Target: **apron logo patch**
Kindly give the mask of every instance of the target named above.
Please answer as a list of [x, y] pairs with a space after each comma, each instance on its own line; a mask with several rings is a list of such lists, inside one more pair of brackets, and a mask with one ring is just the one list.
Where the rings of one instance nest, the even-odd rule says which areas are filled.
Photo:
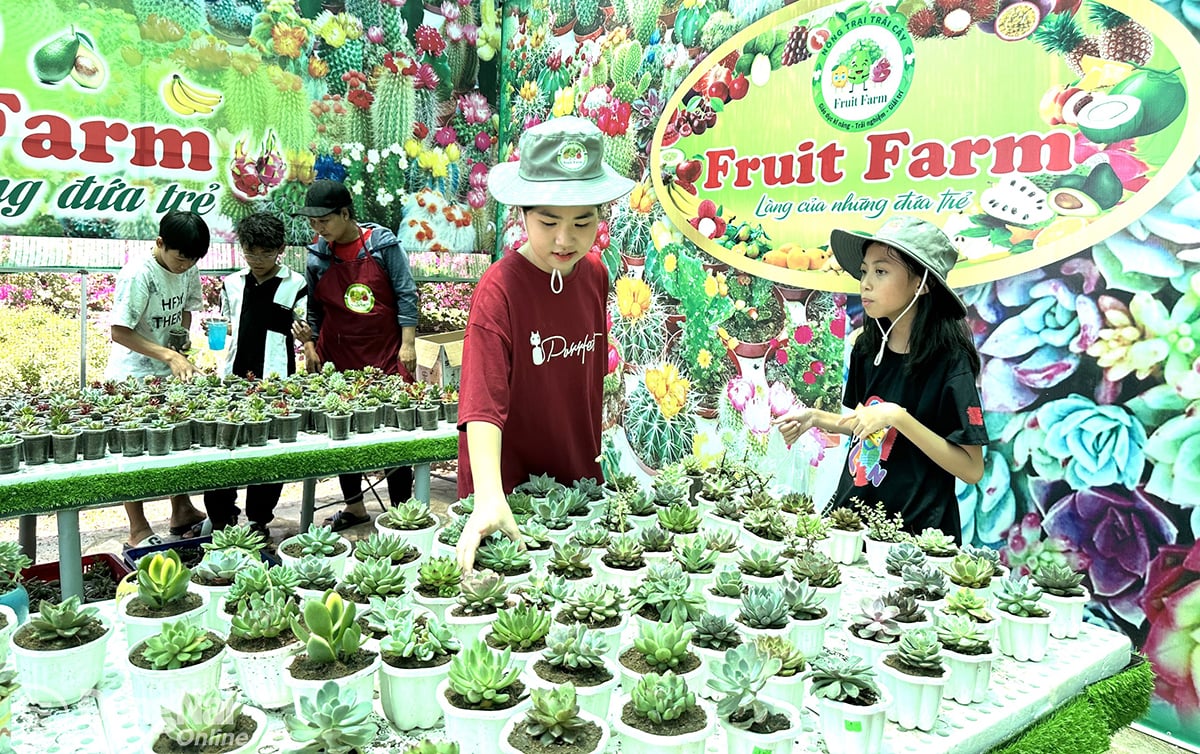
[[354, 283], [347, 288], [344, 297], [344, 302], [347, 309], [354, 312], [363, 314], [368, 313], [374, 308], [375, 302], [374, 294], [369, 286], [359, 283]]

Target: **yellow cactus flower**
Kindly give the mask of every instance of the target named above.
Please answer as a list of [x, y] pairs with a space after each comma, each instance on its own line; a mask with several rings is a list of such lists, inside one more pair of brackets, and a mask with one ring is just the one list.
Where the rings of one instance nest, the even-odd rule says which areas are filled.
[[451, 163], [457, 162], [461, 156], [461, 151], [457, 143], [451, 143], [445, 147], [445, 155]]
[[641, 319], [649, 311], [652, 301], [652, 296], [650, 288], [643, 280], [629, 277], [624, 277], [617, 281], [616, 290], [618, 310], [623, 319], [634, 321]]
[[677, 264], [677, 259], [675, 254], [668, 254], [664, 257], [663, 264], [665, 272], [672, 273], [676, 270]]
[[659, 400], [666, 394], [667, 390], [666, 382], [662, 371], [658, 369], [647, 369], [644, 376], [644, 381], [648, 390], [655, 399]]
[[706, 369], [710, 367], [712, 362], [712, 353], [706, 349], [701, 349], [697, 355], [697, 363], [701, 368]]
[[575, 104], [575, 95], [573, 87], [568, 86], [558, 90], [555, 94], [552, 112], [555, 117], [562, 117], [573, 113]]
[[518, 93], [520, 97], [528, 102], [533, 102], [538, 98], [539, 90], [536, 82], [527, 80], [522, 83]]
[[422, 143], [414, 138], [409, 138], [404, 145], [405, 152], [408, 158], [412, 159], [417, 157], [421, 153], [422, 147]]
[[718, 295], [719, 289], [717, 280], [711, 273], [706, 276], [704, 284], [704, 292], [709, 298], [713, 298]]
[[277, 24], [271, 28], [272, 46], [276, 55], [294, 59], [300, 56], [308, 40], [307, 30], [302, 27]]

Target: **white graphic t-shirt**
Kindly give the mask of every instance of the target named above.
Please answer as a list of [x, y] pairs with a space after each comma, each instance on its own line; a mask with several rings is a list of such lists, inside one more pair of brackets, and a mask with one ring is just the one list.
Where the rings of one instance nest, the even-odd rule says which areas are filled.
[[[184, 311], [196, 311], [200, 308], [202, 295], [198, 269], [194, 266], [182, 274], [173, 274], [158, 264], [151, 251], [143, 257], [133, 260], [121, 270], [116, 279], [113, 306], [109, 324], [127, 327], [158, 345], [167, 345], [169, 328], [182, 324]], [[142, 377], [153, 375], [170, 377], [171, 371], [166, 363], [134, 352], [116, 343], [112, 343], [105, 379], [120, 380], [129, 376]]]

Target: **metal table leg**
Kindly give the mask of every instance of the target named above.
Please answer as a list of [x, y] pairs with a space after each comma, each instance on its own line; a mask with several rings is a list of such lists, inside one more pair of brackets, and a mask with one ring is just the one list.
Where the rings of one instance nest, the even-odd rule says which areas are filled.
[[74, 510], [61, 510], [56, 514], [59, 542], [59, 575], [63, 598], [78, 596], [82, 602], [83, 597], [81, 552], [78, 511]]
[[313, 521], [315, 505], [315, 490], [317, 483], [316, 478], [312, 478], [303, 480], [302, 495], [302, 502], [300, 518], [300, 532], [306, 532]]
[[430, 463], [413, 465], [414, 487], [414, 496], [423, 502], [429, 503], [430, 499]]
[[22, 515], [19, 519], [19, 543], [22, 550], [26, 556], [35, 563], [37, 562], [37, 515]]

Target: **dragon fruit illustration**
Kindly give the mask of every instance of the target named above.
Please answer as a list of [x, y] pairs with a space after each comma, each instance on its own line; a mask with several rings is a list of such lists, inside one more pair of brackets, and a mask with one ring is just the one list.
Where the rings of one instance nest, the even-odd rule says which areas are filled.
[[241, 199], [248, 201], [258, 197], [266, 196], [270, 190], [281, 183], [287, 174], [287, 166], [283, 155], [279, 149], [274, 131], [268, 131], [261, 144], [258, 157], [246, 153], [246, 139], [239, 139], [234, 146], [234, 155], [230, 165], [233, 193]]

